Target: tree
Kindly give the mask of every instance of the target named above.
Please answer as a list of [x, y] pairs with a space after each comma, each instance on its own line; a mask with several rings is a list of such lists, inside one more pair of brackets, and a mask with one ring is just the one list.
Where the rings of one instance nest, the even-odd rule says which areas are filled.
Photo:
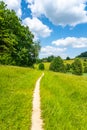
[[77, 56], [78, 57], [83, 58], [87, 58], [87, 51], [85, 52], [84, 52]]
[[40, 63], [38, 69], [40, 70], [44, 70], [45, 68], [43, 63]]
[[40, 50], [40, 46], [38, 41], [36, 42], [34, 42], [34, 36], [29, 29], [29, 27], [27, 27], [23, 26], [21, 20], [17, 17], [15, 12], [13, 10], [9, 10], [5, 4], [3, 3], [5, 2], [0, 1], [0, 63], [3, 64], [9, 64], [23, 66], [31, 66], [35, 63], [38, 56], [39, 50]]
[[84, 73], [87, 73], [87, 63], [84, 67]]
[[75, 60], [72, 64], [72, 73], [78, 75], [82, 75], [83, 71], [82, 68], [82, 64], [80, 60], [79, 59], [75, 59]]
[[66, 56], [66, 60], [70, 60], [70, 59], [69, 55], [67, 58]]
[[69, 72], [71, 68], [71, 66], [68, 62], [66, 65], [66, 71]]
[[54, 56], [52, 55], [47, 57], [47, 62], [51, 62], [54, 58]]
[[65, 66], [63, 62], [63, 61], [60, 56], [56, 57], [55, 57], [51, 63], [49, 69], [56, 72], [65, 72]]

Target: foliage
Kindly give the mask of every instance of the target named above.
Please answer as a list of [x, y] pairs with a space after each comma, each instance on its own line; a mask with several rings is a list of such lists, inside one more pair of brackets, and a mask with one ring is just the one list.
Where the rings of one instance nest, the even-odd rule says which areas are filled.
[[0, 130], [30, 130], [31, 126], [31, 122], [32, 104], [32, 98], [33, 92], [35, 85], [36, 81], [41, 74], [41, 72], [36, 70], [22, 67], [4, 66], [0, 66], [0, 100]]
[[66, 56], [66, 60], [70, 60], [70, 59], [69, 55], [67, 58]]
[[36, 61], [36, 64], [38, 64], [42, 62], [42, 60], [38, 58]]
[[40, 69], [38, 70], [44, 70], [45, 68], [43, 63], [40, 63], [38, 68]]
[[79, 76], [79, 77], [75, 75], [69, 75], [60, 73], [56, 73], [49, 71], [44, 73], [46, 74], [45, 75], [41, 82], [41, 103], [42, 113], [42, 117], [44, 120], [44, 130], [86, 130], [87, 128], [87, 76]]
[[31, 66], [35, 63], [38, 56], [39, 50], [40, 50], [40, 46], [38, 41], [36, 42], [33, 41], [34, 37], [34, 35], [30, 32], [29, 28], [22, 25], [21, 20], [17, 17], [15, 12], [12, 10], [7, 9], [7, 6], [3, 3], [5, 2], [0, 1], [0, 64], [10, 64], [24, 66]]
[[71, 68], [71, 66], [68, 62], [66, 65], [66, 71], [69, 72]]
[[87, 73], [87, 64], [84, 68], [84, 73]]
[[47, 58], [47, 62], [51, 62], [54, 58], [54, 56], [52, 55]]
[[49, 69], [56, 72], [65, 72], [65, 66], [63, 62], [63, 61], [60, 56], [56, 57], [55, 57], [51, 63]]
[[43, 61], [41, 62], [51, 62], [55, 57], [52, 55], [45, 58], [40, 59]]
[[78, 57], [82, 58], [80, 57], [84, 58], [87, 58], [87, 51], [85, 52], [84, 52], [77, 56]]
[[72, 64], [72, 73], [78, 75], [82, 75], [83, 72], [82, 65], [81, 61], [79, 59], [75, 59], [75, 60]]

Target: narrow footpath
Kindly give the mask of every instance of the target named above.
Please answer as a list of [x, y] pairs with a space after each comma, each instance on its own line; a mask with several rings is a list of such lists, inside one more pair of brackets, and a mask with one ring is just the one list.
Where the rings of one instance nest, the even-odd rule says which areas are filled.
[[43, 121], [41, 117], [41, 113], [40, 104], [40, 81], [44, 75], [44, 72], [39, 79], [38, 79], [36, 83], [34, 92], [33, 97], [33, 104], [32, 117], [32, 123], [31, 130], [43, 130]]

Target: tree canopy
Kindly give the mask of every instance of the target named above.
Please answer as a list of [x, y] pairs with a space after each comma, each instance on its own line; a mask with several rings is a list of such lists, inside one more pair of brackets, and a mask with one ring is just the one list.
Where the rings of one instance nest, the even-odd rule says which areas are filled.
[[78, 57], [83, 58], [87, 58], [87, 51], [85, 52], [84, 52], [77, 56]]
[[57, 57], [55, 57], [52, 62], [51, 61], [50, 68], [49, 69], [56, 72], [65, 72], [65, 66], [61, 57], [59, 56]]
[[81, 63], [80, 59], [75, 59], [75, 60], [72, 64], [72, 73], [78, 75], [82, 75], [83, 71], [82, 67], [82, 63]]
[[40, 49], [40, 45], [39, 42], [34, 42], [34, 36], [29, 29], [29, 28], [24, 26], [21, 21], [16, 15], [16, 14], [13, 10], [9, 10], [5, 4], [4, 2], [0, 1], [0, 64], [9, 64], [14, 65], [27, 66], [31, 66], [35, 63]]
[[45, 68], [43, 63], [40, 63], [38, 67], [39, 70], [44, 70]]

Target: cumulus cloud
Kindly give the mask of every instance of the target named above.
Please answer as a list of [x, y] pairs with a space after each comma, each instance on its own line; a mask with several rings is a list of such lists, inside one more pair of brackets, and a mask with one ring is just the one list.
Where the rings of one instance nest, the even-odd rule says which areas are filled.
[[42, 47], [40, 52], [40, 56], [41, 58], [51, 56], [49, 55], [60, 56], [63, 58], [67, 57], [66, 56], [66, 54], [64, 53], [66, 50], [66, 48], [60, 48], [52, 46], [44, 46], [46, 47]]
[[29, 6], [27, 6], [31, 9], [32, 15], [33, 16], [40, 17], [41, 15], [45, 15], [53, 24], [58, 25], [66, 26], [67, 25], [74, 26], [78, 24], [87, 22], [87, 11], [85, 9], [87, 0], [69, 0], [67, 3], [67, 0], [52, 0], [54, 1], [50, 0], [26, 0], [29, 4]]
[[53, 41], [52, 44], [58, 46], [72, 46], [74, 48], [83, 48], [87, 47], [87, 38], [82, 37], [78, 38], [74, 37], [69, 37], [65, 38], [64, 40], [64, 38]]
[[53, 30], [49, 29], [49, 27], [45, 25], [37, 18], [33, 17], [32, 19], [30, 18], [26, 18], [23, 20], [23, 24], [29, 26], [30, 29], [36, 37], [46, 37], [50, 36], [50, 35], [52, 31]]
[[3, 0], [7, 5], [9, 9], [11, 9], [15, 10], [16, 13], [20, 18], [22, 14], [21, 5], [21, 0]]

